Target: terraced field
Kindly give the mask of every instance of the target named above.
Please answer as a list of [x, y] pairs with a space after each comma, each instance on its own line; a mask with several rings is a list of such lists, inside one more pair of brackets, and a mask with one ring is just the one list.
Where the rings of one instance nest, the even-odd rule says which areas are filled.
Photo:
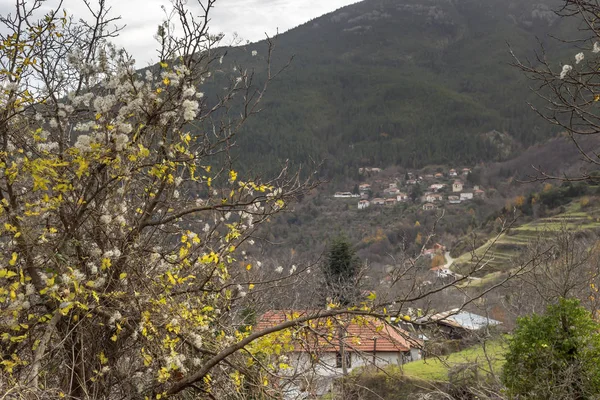
[[552, 237], [559, 229], [566, 229], [570, 231], [600, 231], [600, 207], [582, 209], [578, 199], [568, 205], [563, 213], [550, 217], [539, 219], [523, 225], [512, 227], [509, 231], [491, 239], [474, 251], [465, 253], [456, 259], [451, 268], [454, 271], [460, 274], [466, 274], [476, 269], [472, 276], [489, 281], [514, 268], [514, 262], [528, 247], [533, 242]]

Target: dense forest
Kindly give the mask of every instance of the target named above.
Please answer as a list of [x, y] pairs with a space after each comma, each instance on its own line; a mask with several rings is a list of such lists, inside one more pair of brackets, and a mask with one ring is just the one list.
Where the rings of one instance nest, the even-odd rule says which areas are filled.
[[[512, 66], [511, 51], [522, 60], [534, 60], [542, 45], [559, 62], [566, 45], [548, 35], [565, 38], [577, 22], [555, 15], [556, 2], [548, 0], [540, 1], [470, 0], [466, 1], [367, 0], [318, 18], [274, 38], [273, 72], [293, 58], [289, 66], [268, 88], [259, 118], [249, 119], [237, 141], [241, 161], [261, 159], [259, 170], [275, 169], [288, 159], [298, 164], [324, 161], [323, 172], [328, 176], [353, 177], [359, 166], [399, 166], [417, 168], [430, 164], [454, 162], [469, 164], [506, 158], [533, 144], [556, 135], [528, 106], [527, 102], [536, 102], [525, 76]], [[255, 83], [260, 86], [268, 46], [264, 41], [228, 49], [214, 81], [207, 81], [207, 92], [217, 93], [222, 84], [219, 78], [230, 68], [245, 68], [255, 72]]]

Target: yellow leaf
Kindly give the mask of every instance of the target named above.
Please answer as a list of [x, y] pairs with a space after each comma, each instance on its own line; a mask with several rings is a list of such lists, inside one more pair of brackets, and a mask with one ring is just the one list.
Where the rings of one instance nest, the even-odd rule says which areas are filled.
[[121, 279], [121, 280], [126, 278], [127, 277], [127, 273], [124, 272], [119, 275], [119, 279]]

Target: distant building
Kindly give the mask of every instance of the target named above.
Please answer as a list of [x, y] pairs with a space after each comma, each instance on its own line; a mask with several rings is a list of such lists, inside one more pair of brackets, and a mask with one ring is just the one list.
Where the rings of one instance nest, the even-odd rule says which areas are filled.
[[436, 178], [443, 178], [443, 174], [441, 173], [437, 173], [433, 176]]
[[485, 191], [484, 191], [480, 189], [475, 189], [473, 193], [475, 198], [485, 198]]
[[369, 193], [371, 190], [371, 185], [369, 184], [360, 184], [359, 187], [359, 191], [362, 195], [364, 193]]
[[381, 172], [381, 168], [371, 167], [362, 167], [360, 168], [359, 169], [359, 173], [360, 175], [364, 175], [373, 173], [374, 174], [379, 173]]
[[425, 203], [424, 205], [423, 203], [422, 209], [426, 211], [434, 210], [437, 207], [434, 204], [430, 203]]
[[394, 205], [397, 203], [397, 199], [395, 198], [387, 198], [389, 199], [385, 199], [385, 205], [389, 206], [393, 206]]
[[469, 168], [463, 168], [462, 170], [462, 174], [463, 176], [467, 176], [471, 171], [471, 169]]
[[385, 199], [381, 198], [375, 198], [371, 200], [371, 204], [376, 205], [385, 205]]
[[427, 202], [431, 202], [442, 201], [443, 197], [441, 194], [437, 193], [426, 193], [424, 196], [425, 201]]
[[448, 202], [451, 204], [460, 204], [461, 202], [460, 197], [455, 195], [452, 195], [448, 196]]
[[461, 192], [463, 189], [463, 184], [461, 181], [457, 180], [453, 183], [452, 187], [452, 191], [455, 192]]
[[393, 182], [395, 183], [389, 183], [388, 187], [392, 189], [396, 189], [397, 187], [397, 183]]
[[370, 202], [367, 200], [360, 200], [358, 203], [358, 209], [360, 210], [368, 208], [370, 206]]
[[399, 192], [396, 197], [397, 201], [400, 202], [408, 201], [409, 197], [406, 193], [400, 192]]
[[473, 199], [473, 193], [467, 192], [463, 193], [460, 193], [460, 200], [462, 201], [469, 200]]
[[450, 169], [449, 172], [449, 176], [452, 177], [456, 177], [458, 175], [456, 170], [454, 169]]
[[433, 192], [437, 192], [445, 187], [447, 185], [438, 183], [437, 184], [433, 184], [429, 187]]
[[406, 181], [406, 185], [414, 185], [418, 182], [414, 179], [410, 179]]
[[361, 196], [358, 194], [354, 194], [350, 192], [336, 192], [334, 195], [335, 198], [357, 198]]
[[398, 193], [400, 193], [399, 189], [395, 188], [387, 188], [385, 189], [384, 190], [384, 195], [387, 197], [396, 197]]
[[463, 311], [457, 308], [444, 312], [429, 316], [422, 317], [415, 322], [420, 323], [436, 323], [441, 331], [451, 338], [460, 338], [465, 337], [472, 333], [484, 328], [501, 324], [501, 322], [493, 319], [469, 312]]

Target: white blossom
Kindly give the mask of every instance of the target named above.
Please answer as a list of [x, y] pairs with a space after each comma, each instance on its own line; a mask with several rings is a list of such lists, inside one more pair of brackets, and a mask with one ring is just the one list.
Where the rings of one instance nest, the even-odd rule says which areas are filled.
[[583, 52], [581, 52], [575, 55], [576, 64], [578, 64], [585, 59], [583, 58], [585, 57]]
[[125, 147], [128, 142], [129, 142], [129, 138], [128, 135], [124, 134], [118, 134], [115, 138], [115, 142], [116, 150], [118, 151], [122, 151]]
[[291, 275], [295, 273], [297, 269], [296, 265], [292, 265], [292, 267], [291, 267], [289, 272], [290, 274]]
[[277, 273], [281, 273], [283, 272], [283, 268], [282, 266], [278, 266], [275, 270]]
[[106, 225], [110, 224], [112, 220], [112, 217], [110, 215], [106, 214], [105, 214], [100, 217], [100, 222]]
[[189, 121], [193, 120], [196, 116], [198, 112], [199, 108], [199, 105], [197, 101], [189, 100], [185, 99], [182, 103], [183, 111], [183, 116], [185, 121]]
[[560, 79], [564, 79], [566, 76], [573, 68], [571, 65], [564, 65], [560, 74]]
[[259, 53], [255, 50], [253, 50], [251, 54], [252, 54], [253, 57], [257, 55]]
[[593, 46], [592, 52], [595, 53], [599, 53], [600, 51], [600, 44], [597, 42], [595, 42]]

